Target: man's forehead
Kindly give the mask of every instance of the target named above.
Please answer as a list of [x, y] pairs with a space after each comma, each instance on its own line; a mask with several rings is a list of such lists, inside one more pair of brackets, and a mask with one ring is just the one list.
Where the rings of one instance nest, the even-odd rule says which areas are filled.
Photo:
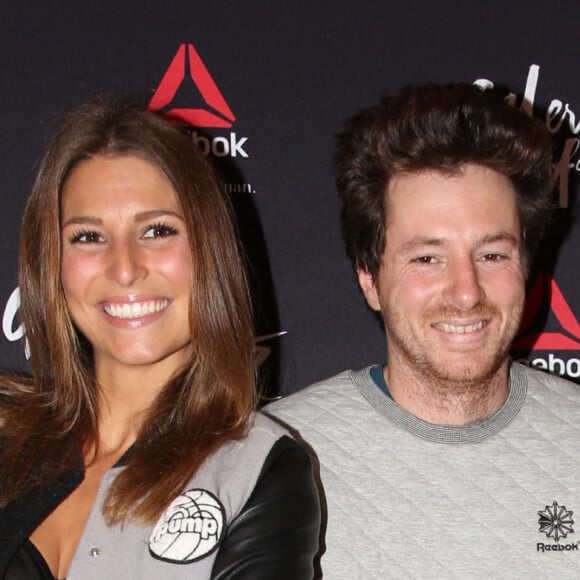
[[412, 239], [431, 239], [432, 243], [442, 243], [447, 238], [456, 238], [459, 234], [478, 239], [510, 236], [515, 239], [520, 237], [520, 227], [516, 193], [509, 179], [492, 169], [474, 164], [467, 164], [459, 171], [452, 174], [431, 169], [410, 174], [397, 174], [389, 184], [385, 209], [387, 236], [393, 228], [406, 237], [408, 242]]
[[[398, 172], [393, 175], [385, 186], [384, 193], [387, 209], [392, 202], [394, 197], [403, 190], [407, 195], [410, 191], [426, 193], [438, 191], [448, 183], [465, 181], [466, 183], [485, 179], [488, 187], [492, 185], [494, 189], [499, 189], [510, 198], [516, 198], [516, 192], [510, 179], [501, 173], [490, 167], [474, 163], [465, 163], [451, 169], [445, 169], [429, 168], [413, 171]], [[468, 179], [462, 180], [466, 175]]]

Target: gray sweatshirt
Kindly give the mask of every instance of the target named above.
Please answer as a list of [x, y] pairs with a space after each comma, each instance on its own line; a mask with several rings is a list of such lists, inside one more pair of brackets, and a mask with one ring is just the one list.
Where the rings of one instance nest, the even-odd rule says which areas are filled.
[[511, 365], [510, 393], [502, 409], [483, 422], [465, 427], [446, 427], [428, 423], [403, 410], [373, 382], [369, 367], [360, 371], [347, 371], [267, 407], [266, 411], [296, 429], [318, 457], [327, 508], [326, 551], [321, 561], [325, 580], [483, 578], [580, 578], [580, 554], [579, 549], [580, 511], [580, 385], [516, 364]]

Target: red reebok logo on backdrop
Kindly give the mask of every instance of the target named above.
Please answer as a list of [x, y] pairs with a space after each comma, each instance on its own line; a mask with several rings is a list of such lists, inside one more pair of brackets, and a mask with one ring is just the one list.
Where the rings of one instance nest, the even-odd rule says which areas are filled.
[[192, 44], [183, 43], [179, 47], [160, 83], [149, 103], [148, 109], [157, 113], [169, 105], [188, 74], [195, 84], [209, 109], [197, 108], [170, 108], [161, 115], [169, 120], [199, 127], [230, 127], [235, 120], [235, 116], [229, 107], [206, 67]]
[[[580, 325], [553, 277], [547, 273], [541, 273], [535, 281], [527, 298], [526, 307], [519, 334], [513, 346], [514, 350], [580, 350]], [[551, 311], [561, 326], [563, 332], [539, 332], [532, 328], [547, 299], [549, 299]]]

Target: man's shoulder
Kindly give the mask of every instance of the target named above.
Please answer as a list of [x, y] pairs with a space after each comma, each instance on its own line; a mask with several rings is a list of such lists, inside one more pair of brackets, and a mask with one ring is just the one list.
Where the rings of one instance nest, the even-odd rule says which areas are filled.
[[370, 381], [369, 368], [365, 368], [357, 371], [347, 370], [307, 387], [300, 391], [269, 405], [263, 409], [266, 413], [294, 431], [300, 432], [303, 437], [312, 437], [311, 432], [315, 432], [321, 429], [326, 432], [341, 428], [347, 416], [358, 416], [370, 405], [360, 391], [360, 384]]
[[361, 371], [346, 370], [342, 372], [308, 386], [297, 392], [272, 403], [265, 408], [266, 414], [279, 415], [290, 413], [315, 405], [318, 401], [326, 403], [330, 399], [338, 399], [349, 396], [355, 389], [353, 378], [353, 374]]
[[263, 411], [285, 427], [310, 451], [317, 462], [324, 456], [326, 462], [332, 462], [334, 456], [343, 445], [343, 438], [345, 431], [349, 433], [351, 424], [363, 421], [366, 413], [373, 412], [372, 407], [361, 391], [361, 385], [370, 382], [369, 367], [358, 371], [347, 370], [309, 386], [298, 392], [265, 407]]
[[550, 373], [546, 371], [526, 365], [522, 365], [525, 369], [528, 380], [528, 390], [533, 396], [539, 393], [552, 393], [556, 395], [567, 397], [580, 403], [580, 385], [562, 376]]
[[524, 366], [527, 377], [527, 401], [525, 409], [534, 410], [538, 413], [546, 411], [547, 416], [553, 417], [557, 416], [569, 422], [580, 423], [580, 385], [565, 378], [536, 368]]

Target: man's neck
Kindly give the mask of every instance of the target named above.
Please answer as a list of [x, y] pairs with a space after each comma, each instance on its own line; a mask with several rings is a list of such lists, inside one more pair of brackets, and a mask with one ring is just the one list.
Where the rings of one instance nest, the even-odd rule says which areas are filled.
[[502, 407], [509, 395], [509, 361], [506, 361], [494, 374], [483, 380], [466, 383], [429, 379], [406, 367], [392, 364], [384, 368], [384, 377], [394, 401], [410, 413], [421, 419], [433, 424], [452, 426], [464, 426], [480, 422], [490, 417]]

